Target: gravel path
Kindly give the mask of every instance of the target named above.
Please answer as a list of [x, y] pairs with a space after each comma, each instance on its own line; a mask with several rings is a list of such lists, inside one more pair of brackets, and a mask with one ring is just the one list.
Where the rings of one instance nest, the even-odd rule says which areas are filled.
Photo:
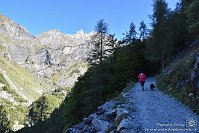
[[135, 108], [134, 118], [142, 129], [143, 132], [147, 132], [156, 133], [160, 132], [163, 133], [168, 133], [172, 132], [177, 133], [187, 133], [185, 132], [194, 133], [199, 133], [199, 116], [195, 114], [187, 107], [183, 105], [178, 101], [159, 91], [158, 91], [156, 87], [155, 91], [150, 91], [149, 89], [150, 83], [155, 83], [155, 78], [148, 78], [145, 84], [145, 91], [142, 91], [139, 83], [136, 83], [135, 87], [133, 88], [131, 92], [132, 94], [132, 98], [128, 99], [129, 97], [127, 99]]

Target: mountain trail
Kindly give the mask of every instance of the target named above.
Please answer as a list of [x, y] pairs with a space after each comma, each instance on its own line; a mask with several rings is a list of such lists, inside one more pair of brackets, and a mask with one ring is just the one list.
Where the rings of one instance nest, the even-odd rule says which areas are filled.
[[84, 118], [82, 122], [66, 130], [66, 133], [104, 133], [108, 132], [113, 133], [199, 133], [199, 116], [197, 115], [187, 107], [179, 102], [179, 101], [160, 91], [156, 87], [153, 91], [149, 88], [151, 83], [156, 85], [156, 81], [153, 77], [147, 79], [145, 83], [145, 89], [143, 92], [139, 83], [137, 83], [131, 88], [124, 89], [120, 96], [112, 100], [107, 102], [98, 108], [97, 113], [91, 114], [88, 118]]
[[146, 80], [145, 87], [145, 91], [142, 91], [139, 83], [135, 83], [135, 87], [133, 87], [131, 91], [127, 92], [128, 94], [124, 95], [128, 102], [132, 105], [135, 110], [133, 114], [134, 121], [141, 127], [142, 131], [140, 132], [144, 132], [159, 133], [157, 132], [166, 133], [170, 132], [181, 133], [185, 132], [194, 133], [199, 132], [199, 116], [194, 113], [187, 107], [180, 103], [180, 102], [158, 90], [157, 88], [153, 91], [152, 92], [149, 88], [151, 83], [156, 83], [155, 78], [149, 78]]

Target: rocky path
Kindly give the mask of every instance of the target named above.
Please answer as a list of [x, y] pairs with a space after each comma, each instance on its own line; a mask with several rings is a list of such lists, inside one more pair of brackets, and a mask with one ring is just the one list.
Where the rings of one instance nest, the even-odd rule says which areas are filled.
[[[153, 133], [162, 132], [160, 133], [167, 132], [174, 132], [178, 133], [187, 132], [193, 133], [195, 132], [199, 132], [199, 116], [193, 113], [190, 109], [183, 105], [178, 101], [161, 92], [156, 89], [155, 91], [150, 91], [149, 87], [151, 83], [155, 83], [155, 78], [149, 78], [146, 82], [145, 91], [141, 91], [140, 85], [138, 82], [135, 86], [130, 92], [132, 96], [132, 98], [130, 98], [126, 97], [129, 102], [132, 102], [135, 108], [134, 119], [136, 119], [143, 132], [155, 132]], [[198, 121], [198, 126], [197, 124]]]
[[67, 133], [93, 133], [95, 132], [100, 133], [104, 133], [108, 132], [113, 133], [199, 133], [199, 116], [195, 114], [187, 107], [183, 105], [178, 101], [163, 93], [156, 88], [153, 92], [149, 88], [150, 84], [153, 83], [155, 84], [155, 78], [148, 78], [145, 84], [145, 91], [142, 91], [139, 83], [136, 83], [134, 87], [129, 90], [124, 90], [119, 97], [114, 100], [107, 102], [103, 105], [99, 107], [97, 112], [84, 119], [82, 123], [78, 124], [67, 130]]

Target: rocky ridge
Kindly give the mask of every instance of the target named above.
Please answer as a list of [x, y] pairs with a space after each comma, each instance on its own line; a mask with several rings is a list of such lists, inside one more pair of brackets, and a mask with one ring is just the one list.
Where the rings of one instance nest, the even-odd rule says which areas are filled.
[[[37, 51], [37, 61], [41, 61], [36, 63], [37, 65], [36, 69], [38, 78], [44, 79], [49, 83], [53, 83], [59, 86], [63, 87], [68, 86], [72, 86], [79, 76], [83, 74], [87, 69], [87, 65], [86, 61], [88, 53], [91, 51], [92, 47], [91, 42], [90, 44], [91, 36], [94, 34], [92, 33], [87, 34], [82, 31], [76, 33], [76, 34], [72, 35], [68, 35], [63, 33], [58, 30], [50, 30], [50, 31], [43, 33], [42, 34], [38, 36], [38, 39], [41, 43], [41, 47], [43, 47]], [[30, 57], [28, 61], [29, 62], [34, 62], [33, 58]], [[72, 71], [75, 73], [69, 73], [67, 72], [71, 69], [75, 69]], [[50, 79], [54, 79], [55, 76], [59, 78], [55, 80], [48, 80]], [[30, 70], [32, 69], [30, 66]], [[78, 68], [74, 68], [77, 67], [78, 65]]]
[[[84, 33], [82, 29], [76, 33], [71, 35], [63, 33], [58, 30], [52, 30], [43, 33], [36, 37], [30, 33], [23, 27], [8, 18], [1, 15], [0, 18], [0, 35], [1, 39], [0, 43], [1, 49], [1, 55], [11, 61], [11, 62], [19, 64], [31, 72], [39, 79], [51, 85], [62, 87], [71, 87], [80, 75], [81, 75], [87, 70], [87, 66], [86, 59], [88, 54], [92, 48], [91, 41], [91, 37], [95, 32], [88, 33]], [[71, 70], [71, 73], [67, 72]]]
[[37, 99], [44, 93], [52, 94], [55, 89], [59, 91], [64, 95], [68, 92], [70, 87], [77, 81], [78, 77], [86, 72], [88, 67], [87, 58], [88, 53], [92, 50], [91, 37], [94, 33], [85, 33], [81, 30], [75, 34], [70, 35], [63, 33], [58, 30], [52, 30], [45, 32], [38, 36], [33, 36], [28, 30], [16, 23], [10, 19], [0, 14], [0, 104], [2, 104], [8, 108], [8, 114], [12, 120], [11, 126], [13, 131], [18, 130], [23, 127], [25, 116], [26, 111], [28, 106]]

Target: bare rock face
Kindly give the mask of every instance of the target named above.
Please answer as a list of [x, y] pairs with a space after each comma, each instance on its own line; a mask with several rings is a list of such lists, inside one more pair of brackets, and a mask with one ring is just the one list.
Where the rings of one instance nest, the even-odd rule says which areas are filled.
[[86, 44], [90, 42], [91, 38], [91, 37], [94, 33], [95, 32], [87, 33], [89, 34], [83, 32], [85, 31], [81, 30], [79, 31], [75, 34], [65, 34], [56, 29], [52, 30], [43, 33], [37, 37], [40, 41], [42, 45], [47, 45], [52, 47], [53, 48], [57, 48], [61, 46], [62, 48], [62, 46], [66, 46], [67, 43], [67, 46], [73, 46], [82, 44]]
[[31, 72], [40, 79], [49, 84], [62, 87], [67, 87], [72, 86], [79, 76], [86, 72], [87, 68], [87, 63], [86, 59], [88, 54], [92, 49], [91, 40], [91, 36], [94, 35], [94, 32], [88, 33], [84, 33], [82, 29], [76, 33], [71, 35], [63, 33], [58, 30], [52, 30], [43, 33], [37, 37], [34, 36], [30, 33], [23, 27], [8, 18], [4, 17], [5, 16], [0, 15], [0, 55], [14, 63], [19, 64]]
[[[84, 33], [82, 30], [72, 35], [65, 34], [57, 30], [52, 30], [45, 32], [40, 35], [36, 37], [34, 36], [23, 27], [6, 17], [0, 15], [0, 74], [7, 84], [0, 84], [0, 100], [5, 101], [6, 106], [8, 101], [13, 107], [18, 106], [26, 107], [30, 105], [30, 104], [44, 93], [52, 92], [56, 89], [67, 88], [67, 90], [60, 90], [65, 94], [69, 91], [68, 87], [72, 87], [77, 80], [79, 76], [84, 74], [87, 70], [88, 66], [86, 59], [88, 54], [92, 49], [91, 40], [91, 36], [95, 33]], [[13, 130], [17, 130], [23, 127], [22, 123], [18, 123], [17, 117], [14, 124], [12, 126]], [[103, 125], [102, 120], [94, 122], [95, 126], [98, 122], [102, 124], [102, 128], [107, 127], [107, 125]], [[8, 89], [12, 89], [12, 92], [8, 91]]]
[[[67, 35], [57, 30], [51, 30], [51, 31], [43, 33], [39, 36], [37, 37], [40, 42], [41, 42], [40, 49], [36, 50], [36, 54], [34, 54], [29, 58], [29, 62], [33, 62], [32, 63], [37, 65], [35, 69], [31, 67], [33, 66], [28, 63], [24, 65], [30, 70], [36, 71], [37, 77], [43, 79], [50, 84], [54, 84], [61, 87], [72, 86], [79, 76], [86, 72], [87, 68], [86, 61], [88, 53], [91, 51], [92, 47], [90, 41], [92, 34], [93, 33], [87, 34], [82, 32], [72, 35]], [[36, 62], [38, 63], [33, 63]]]
[[0, 15], [0, 23], [1, 27], [0, 31], [2, 34], [2, 32], [8, 35], [9, 35], [10, 38], [20, 40], [25, 40], [32, 39], [35, 37], [32, 34], [27, 31], [27, 29], [26, 29], [18, 24], [17, 24], [13, 21], [8, 18], [4, 17], [5, 16]]

